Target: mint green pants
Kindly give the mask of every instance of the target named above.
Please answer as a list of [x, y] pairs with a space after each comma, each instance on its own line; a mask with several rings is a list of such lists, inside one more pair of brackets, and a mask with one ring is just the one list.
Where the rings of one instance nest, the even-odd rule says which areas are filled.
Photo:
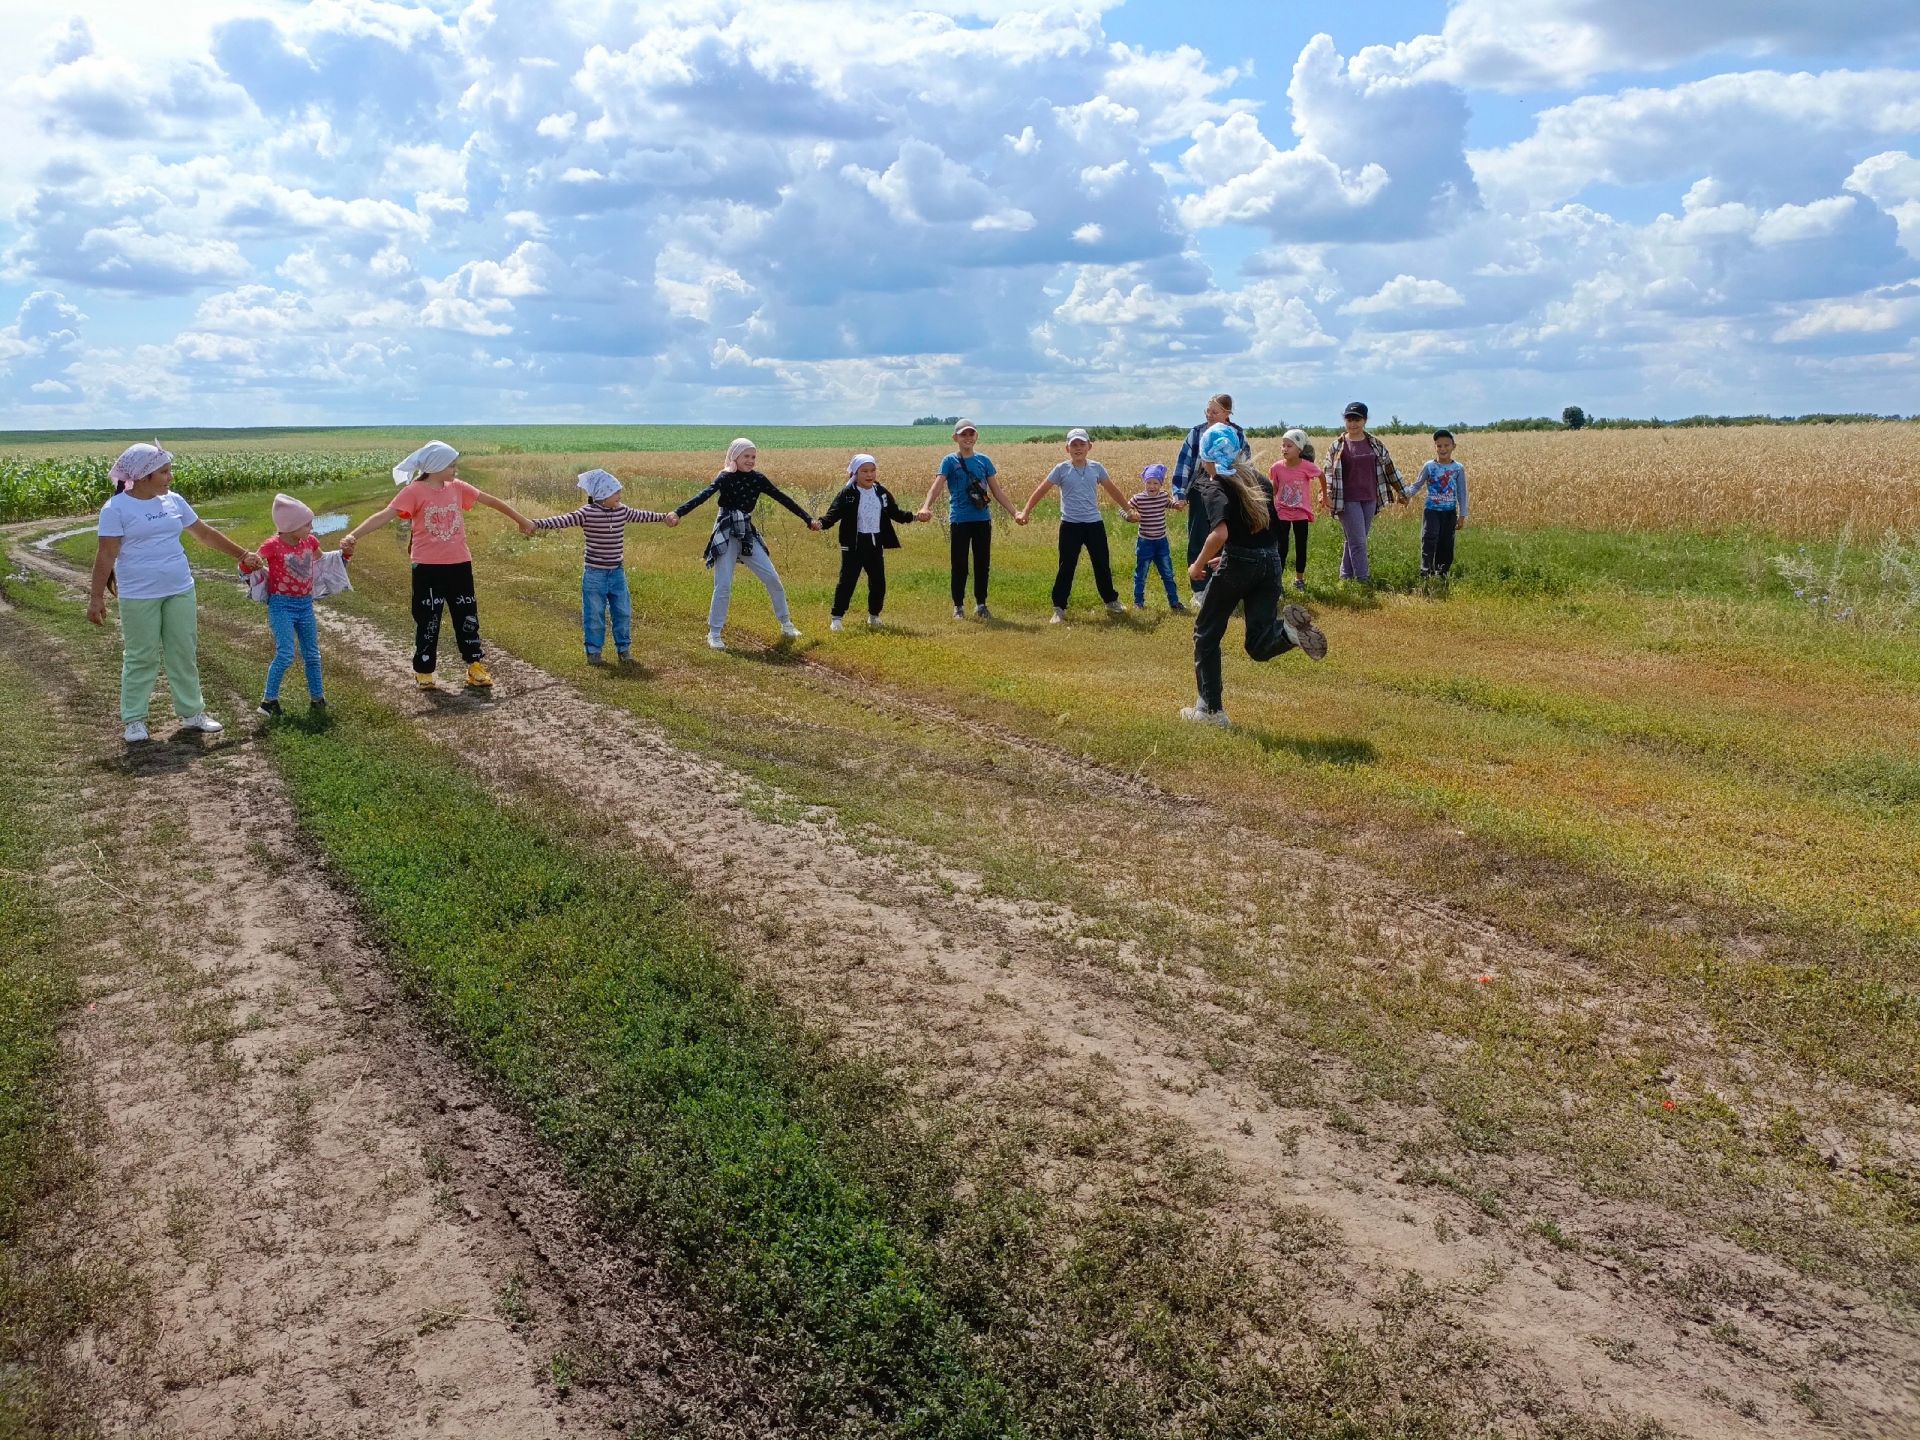
[[202, 713], [205, 708], [197, 666], [197, 614], [195, 589], [161, 599], [123, 600], [119, 604], [124, 647], [121, 692], [121, 722], [146, 721], [152, 694], [163, 663], [177, 716], [184, 719]]

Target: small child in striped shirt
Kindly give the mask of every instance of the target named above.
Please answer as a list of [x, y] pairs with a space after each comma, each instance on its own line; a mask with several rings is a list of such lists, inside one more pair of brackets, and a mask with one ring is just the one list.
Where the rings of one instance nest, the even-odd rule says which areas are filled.
[[1167, 468], [1161, 464], [1153, 464], [1141, 471], [1145, 489], [1129, 499], [1131, 518], [1137, 519], [1139, 532], [1136, 542], [1136, 562], [1133, 605], [1136, 610], [1145, 610], [1145, 590], [1149, 566], [1157, 570], [1166, 590], [1170, 608], [1174, 613], [1185, 613], [1187, 607], [1181, 602], [1174, 577], [1167, 525], [1168, 509], [1185, 510], [1188, 502], [1172, 498], [1167, 489]]
[[607, 470], [595, 469], [578, 476], [578, 487], [587, 495], [587, 502], [574, 511], [534, 520], [535, 531], [552, 531], [576, 526], [585, 530], [585, 553], [582, 581], [582, 626], [587, 662], [600, 665], [609, 619], [619, 661], [631, 661], [631, 600], [624, 568], [624, 528], [629, 524], [663, 522], [672, 527], [679, 523], [679, 515], [631, 508], [622, 503], [622, 483]]

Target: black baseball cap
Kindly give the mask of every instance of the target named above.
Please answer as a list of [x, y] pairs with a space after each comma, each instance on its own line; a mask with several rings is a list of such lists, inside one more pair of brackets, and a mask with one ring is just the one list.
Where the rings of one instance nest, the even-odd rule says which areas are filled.
[[1343, 417], [1357, 416], [1361, 418], [1367, 418], [1369, 413], [1367, 405], [1363, 401], [1355, 400], [1348, 403], [1343, 412]]

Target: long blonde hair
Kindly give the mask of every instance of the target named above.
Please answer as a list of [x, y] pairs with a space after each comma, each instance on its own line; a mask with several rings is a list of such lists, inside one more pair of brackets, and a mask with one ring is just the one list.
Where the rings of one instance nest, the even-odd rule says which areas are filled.
[[1242, 468], [1253, 470], [1257, 463], [1250, 449], [1243, 452], [1241, 459], [1233, 471], [1222, 471], [1210, 461], [1206, 462], [1217, 481], [1240, 507], [1251, 530], [1257, 534], [1265, 531], [1273, 518], [1269, 506], [1263, 499], [1257, 486], [1248, 482], [1240, 473]]

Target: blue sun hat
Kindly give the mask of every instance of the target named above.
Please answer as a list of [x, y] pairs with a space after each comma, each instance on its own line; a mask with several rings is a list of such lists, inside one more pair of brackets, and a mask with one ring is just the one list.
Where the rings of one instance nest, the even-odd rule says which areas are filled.
[[1200, 448], [1202, 458], [1213, 463], [1219, 473], [1232, 473], [1246, 448], [1245, 443], [1240, 434], [1230, 424], [1220, 423], [1212, 426], [1203, 435]]

